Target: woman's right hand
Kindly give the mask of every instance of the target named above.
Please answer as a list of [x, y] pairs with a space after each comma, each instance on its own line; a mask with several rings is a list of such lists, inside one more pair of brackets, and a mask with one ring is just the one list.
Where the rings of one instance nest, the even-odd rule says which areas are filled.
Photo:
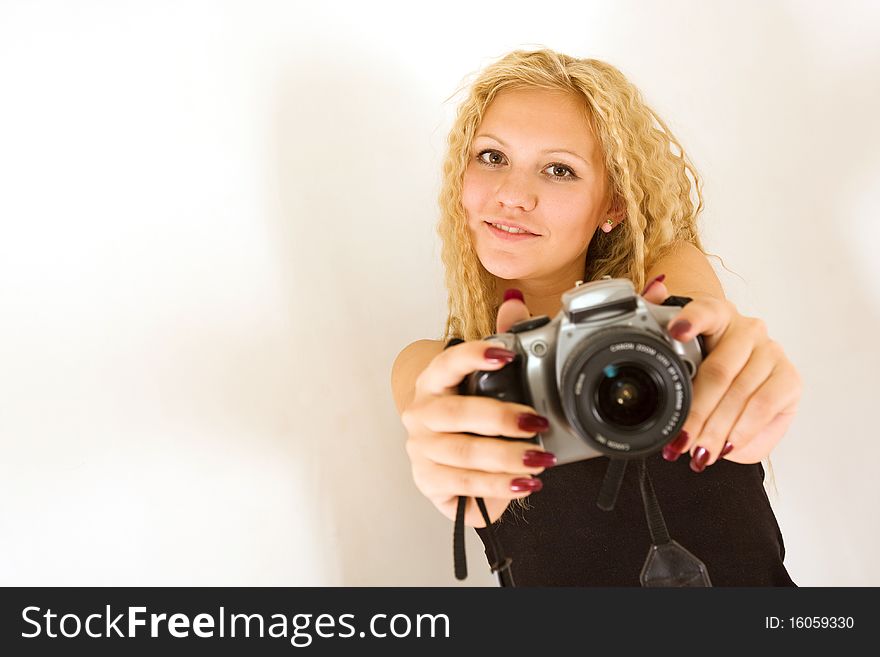
[[407, 449], [416, 486], [448, 519], [455, 519], [459, 495], [469, 497], [464, 521], [467, 525], [477, 527], [486, 525], [473, 498], [483, 497], [491, 522], [501, 516], [511, 500], [523, 498], [541, 489], [542, 481], [534, 476], [555, 464], [555, 457], [532, 443], [499, 439], [494, 436], [527, 439], [548, 428], [547, 421], [528, 406], [485, 397], [457, 395], [457, 385], [470, 373], [477, 370], [492, 371], [500, 369], [512, 360], [514, 354], [498, 342], [470, 341], [455, 345], [437, 354], [416, 379], [414, 398], [401, 412], [401, 419], [408, 433]]

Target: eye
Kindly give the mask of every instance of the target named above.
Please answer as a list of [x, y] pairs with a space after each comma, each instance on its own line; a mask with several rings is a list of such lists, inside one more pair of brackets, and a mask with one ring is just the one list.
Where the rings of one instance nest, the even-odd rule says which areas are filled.
[[497, 150], [487, 149], [482, 151], [477, 155], [477, 159], [484, 164], [491, 167], [498, 166], [504, 162], [504, 155]]
[[558, 163], [554, 163], [545, 168], [545, 170], [551, 178], [558, 179], [573, 179], [578, 177], [574, 173], [568, 166]]

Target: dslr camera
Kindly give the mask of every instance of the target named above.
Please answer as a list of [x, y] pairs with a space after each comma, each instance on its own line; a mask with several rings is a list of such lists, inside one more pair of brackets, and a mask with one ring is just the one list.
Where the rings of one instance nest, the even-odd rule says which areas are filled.
[[690, 299], [672, 296], [661, 305], [651, 304], [637, 294], [630, 280], [606, 278], [577, 286], [563, 294], [561, 311], [553, 320], [546, 316], [534, 317], [512, 326], [508, 332], [484, 338], [501, 342], [517, 355], [511, 363], [496, 371], [475, 371], [465, 378], [458, 389], [461, 394], [485, 396], [529, 405], [549, 420], [550, 428], [538, 436], [535, 442], [556, 455], [559, 465], [600, 456], [626, 459], [647, 456], [657, 451], [677, 436], [689, 412], [692, 393], [691, 381], [705, 353], [701, 335], [685, 344], [670, 337], [664, 326]]

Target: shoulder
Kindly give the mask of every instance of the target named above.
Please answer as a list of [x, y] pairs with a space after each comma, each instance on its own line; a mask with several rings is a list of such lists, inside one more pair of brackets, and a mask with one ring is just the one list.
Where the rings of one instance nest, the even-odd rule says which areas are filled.
[[406, 346], [397, 356], [392, 367], [392, 381], [403, 372], [416, 366], [420, 366], [419, 371], [423, 369], [431, 359], [443, 350], [444, 342], [439, 340], [418, 340]]
[[392, 392], [399, 412], [408, 403], [412, 396], [416, 379], [432, 359], [443, 350], [445, 342], [438, 340], [418, 340], [406, 346], [397, 356], [392, 366], [391, 379]]
[[666, 274], [665, 283], [670, 293], [694, 297], [708, 296], [720, 299], [725, 299], [724, 292], [715, 272], [705, 253], [692, 243], [685, 241], [676, 241], [663, 248], [646, 273], [646, 280], [650, 280], [660, 274]]
[[666, 261], [684, 267], [702, 267], [707, 266], [711, 268], [705, 253], [692, 243], [684, 240], [677, 240], [668, 243], [661, 247], [656, 255], [655, 262], [661, 262]]

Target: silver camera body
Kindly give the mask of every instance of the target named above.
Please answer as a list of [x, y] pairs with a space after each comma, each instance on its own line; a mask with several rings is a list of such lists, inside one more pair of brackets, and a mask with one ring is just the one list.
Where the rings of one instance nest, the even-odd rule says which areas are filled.
[[654, 453], [677, 436], [689, 412], [692, 389], [691, 381], [704, 355], [701, 337], [683, 343], [672, 338], [664, 327], [689, 299], [673, 296], [662, 305], [651, 304], [637, 294], [629, 279], [606, 279], [579, 285], [562, 295], [562, 308], [555, 318], [537, 317], [518, 323], [505, 333], [490, 336], [485, 339], [499, 341], [518, 355], [512, 363], [495, 372], [477, 371], [465, 378], [459, 389], [462, 394], [487, 396], [527, 404], [549, 420], [550, 428], [537, 437], [538, 444], [556, 455], [559, 465], [595, 457], [636, 458]]

